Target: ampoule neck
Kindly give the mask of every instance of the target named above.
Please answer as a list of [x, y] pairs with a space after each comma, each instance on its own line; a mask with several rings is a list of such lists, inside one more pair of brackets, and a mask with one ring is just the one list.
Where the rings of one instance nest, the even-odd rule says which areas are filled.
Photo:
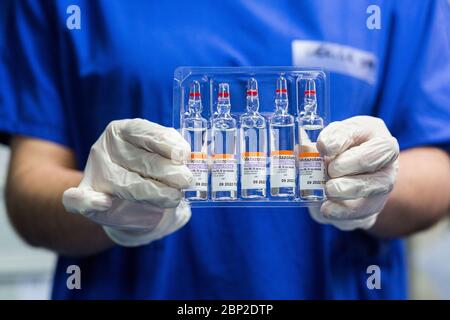
[[256, 114], [258, 113], [259, 109], [259, 103], [258, 99], [251, 98], [247, 98], [247, 108], [246, 106], [247, 113]]
[[250, 116], [258, 116], [261, 114], [257, 111], [259, 110], [249, 109], [247, 109], [246, 113], [245, 114], [245, 115]]
[[289, 115], [288, 106], [288, 104], [284, 102], [278, 102], [280, 103], [276, 103], [276, 107], [274, 113], [281, 115]]
[[202, 113], [202, 109], [201, 107], [197, 108], [191, 108], [190, 106], [187, 113], [188, 117], [193, 118], [202, 118], [201, 111]]
[[220, 83], [219, 86], [217, 110], [219, 117], [227, 117], [225, 118], [231, 117], [230, 113], [231, 107], [230, 95], [230, 91], [228, 83]]
[[199, 111], [194, 111], [192, 110], [188, 112], [188, 117], [191, 118], [201, 119], [203, 118], [201, 112]]
[[315, 113], [316, 115], [317, 109], [317, 102], [316, 89], [316, 85], [314, 79], [309, 79], [306, 85], [306, 87], [304, 93], [305, 94], [304, 101], [304, 107], [305, 113], [314, 116]]
[[318, 125], [323, 125], [323, 119], [315, 112], [311, 112], [310, 110], [306, 110], [305, 108], [305, 112], [304, 110], [299, 117], [299, 119], [303, 124]]
[[219, 117], [231, 118], [231, 114], [230, 111], [231, 109], [229, 105], [220, 105], [220, 103], [217, 107], [217, 113]]
[[304, 106], [304, 110], [302, 113], [302, 118], [307, 119], [309, 119], [309, 121], [313, 121], [321, 118], [317, 113], [317, 106], [314, 102], [313, 104], [305, 104]]

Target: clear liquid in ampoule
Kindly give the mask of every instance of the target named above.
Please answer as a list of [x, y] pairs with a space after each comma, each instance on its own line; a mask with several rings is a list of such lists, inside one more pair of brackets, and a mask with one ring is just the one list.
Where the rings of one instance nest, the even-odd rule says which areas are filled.
[[320, 201], [325, 198], [324, 188], [326, 175], [324, 162], [323, 158], [318, 151], [316, 145], [317, 139], [324, 125], [323, 120], [317, 113], [317, 102], [315, 80], [309, 79], [305, 88], [304, 109], [300, 114], [298, 119], [299, 129], [299, 142], [300, 146], [299, 159], [299, 191], [301, 200]]
[[294, 150], [295, 144], [295, 134], [294, 117], [288, 113], [288, 106], [287, 83], [285, 77], [280, 77], [277, 81], [275, 104], [275, 110], [270, 120], [270, 145], [271, 149], [270, 158], [270, 182], [271, 196], [278, 197], [295, 197], [296, 171]]
[[192, 200], [206, 200], [208, 197], [208, 171], [207, 154], [206, 150], [207, 146], [207, 120], [203, 118], [201, 114], [202, 110], [202, 106], [200, 88], [200, 83], [197, 81], [193, 81], [190, 88], [188, 107], [188, 110], [183, 120], [183, 137], [189, 142], [191, 149], [190, 159], [186, 162], [186, 166], [190, 169], [194, 177], [193, 184], [187, 189], [183, 190], [185, 199]]
[[237, 199], [237, 162], [236, 158], [237, 128], [236, 120], [231, 116], [230, 111], [231, 107], [229, 85], [226, 83], [220, 83], [219, 87], [217, 107], [217, 111], [212, 121], [212, 154], [213, 160], [211, 174], [212, 200], [233, 200]]
[[247, 111], [240, 117], [241, 135], [241, 194], [242, 198], [256, 199], [266, 197], [266, 180], [267, 172], [266, 168], [267, 162], [267, 132], [266, 119], [258, 112], [259, 108], [258, 85], [256, 79], [252, 78], [248, 80], [246, 106]]

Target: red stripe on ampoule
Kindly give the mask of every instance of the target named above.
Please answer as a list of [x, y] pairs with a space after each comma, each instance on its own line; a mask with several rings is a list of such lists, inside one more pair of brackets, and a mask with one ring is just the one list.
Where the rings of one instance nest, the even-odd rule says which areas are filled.
[[287, 93], [287, 89], [276, 89], [276, 93]]
[[200, 93], [190, 93], [189, 96], [192, 97], [200, 97]]
[[255, 96], [259, 93], [255, 90], [248, 90], [247, 93], [248, 96]]
[[306, 95], [315, 95], [316, 93], [316, 91], [314, 90], [307, 90], [303, 93]]
[[229, 93], [225, 92], [223, 93], [218, 93], [218, 96], [221, 97], [229, 97]]

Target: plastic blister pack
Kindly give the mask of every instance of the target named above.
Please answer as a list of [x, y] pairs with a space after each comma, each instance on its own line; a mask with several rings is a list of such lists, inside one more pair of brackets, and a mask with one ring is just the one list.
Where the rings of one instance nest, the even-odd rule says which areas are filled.
[[294, 67], [180, 67], [174, 71], [174, 113], [173, 126], [179, 130], [191, 146], [191, 158], [185, 162], [194, 174], [194, 182], [190, 188], [183, 191], [185, 200], [189, 201], [193, 207], [259, 207], [309, 206], [319, 204], [325, 199], [324, 186], [326, 175], [324, 162], [316, 147], [317, 137], [329, 120], [328, 81], [326, 72], [322, 69]]

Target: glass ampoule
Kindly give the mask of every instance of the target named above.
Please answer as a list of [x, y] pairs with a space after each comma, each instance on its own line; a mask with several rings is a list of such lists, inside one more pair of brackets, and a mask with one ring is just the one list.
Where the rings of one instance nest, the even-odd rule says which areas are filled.
[[237, 146], [237, 127], [236, 120], [230, 115], [231, 106], [229, 84], [220, 82], [218, 95], [217, 110], [212, 120], [212, 154], [213, 160], [211, 174], [212, 196], [212, 200], [233, 200], [237, 199], [237, 162], [236, 158]]
[[201, 116], [202, 108], [202, 104], [200, 88], [200, 83], [196, 81], [191, 82], [188, 104], [188, 108], [183, 120], [183, 137], [189, 142], [191, 149], [190, 159], [186, 163], [187, 166], [191, 171], [195, 179], [189, 188], [184, 190], [184, 198], [190, 200], [206, 200], [208, 197], [208, 174], [207, 151], [207, 120]]
[[293, 116], [288, 113], [288, 103], [287, 82], [284, 77], [280, 77], [277, 81], [275, 96], [275, 109], [273, 114], [270, 119], [270, 184], [271, 196], [278, 197], [295, 197], [296, 174], [295, 157], [294, 153], [295, 141], [295, 121]]
[[324, 121], [317, 113], [317, 102], [316, 87], [314, 79], [307, 80], [304, 95], [304, 109], [300, 114], [298, 118], [299, 130], [298, 129], [299, 137], [300, 151], [298, 156], [299, 158], [299, 193], [302, 200], [320, 201], [324, 199], [325, 169], [323, 158], [318, 151], [316, 145], [317, 139], [324, 125]]
[[266, 197], [266, 182], [267, 172], [266, 168], [267, 162], [267, 129], [266, 120], [259, 112], [259, 107], [258, 84], [256, 79], [252, 78], [248, 81], [246, 96], [246, 112], [240, 117], [241, 157], [241, 197], [257, 199]]

